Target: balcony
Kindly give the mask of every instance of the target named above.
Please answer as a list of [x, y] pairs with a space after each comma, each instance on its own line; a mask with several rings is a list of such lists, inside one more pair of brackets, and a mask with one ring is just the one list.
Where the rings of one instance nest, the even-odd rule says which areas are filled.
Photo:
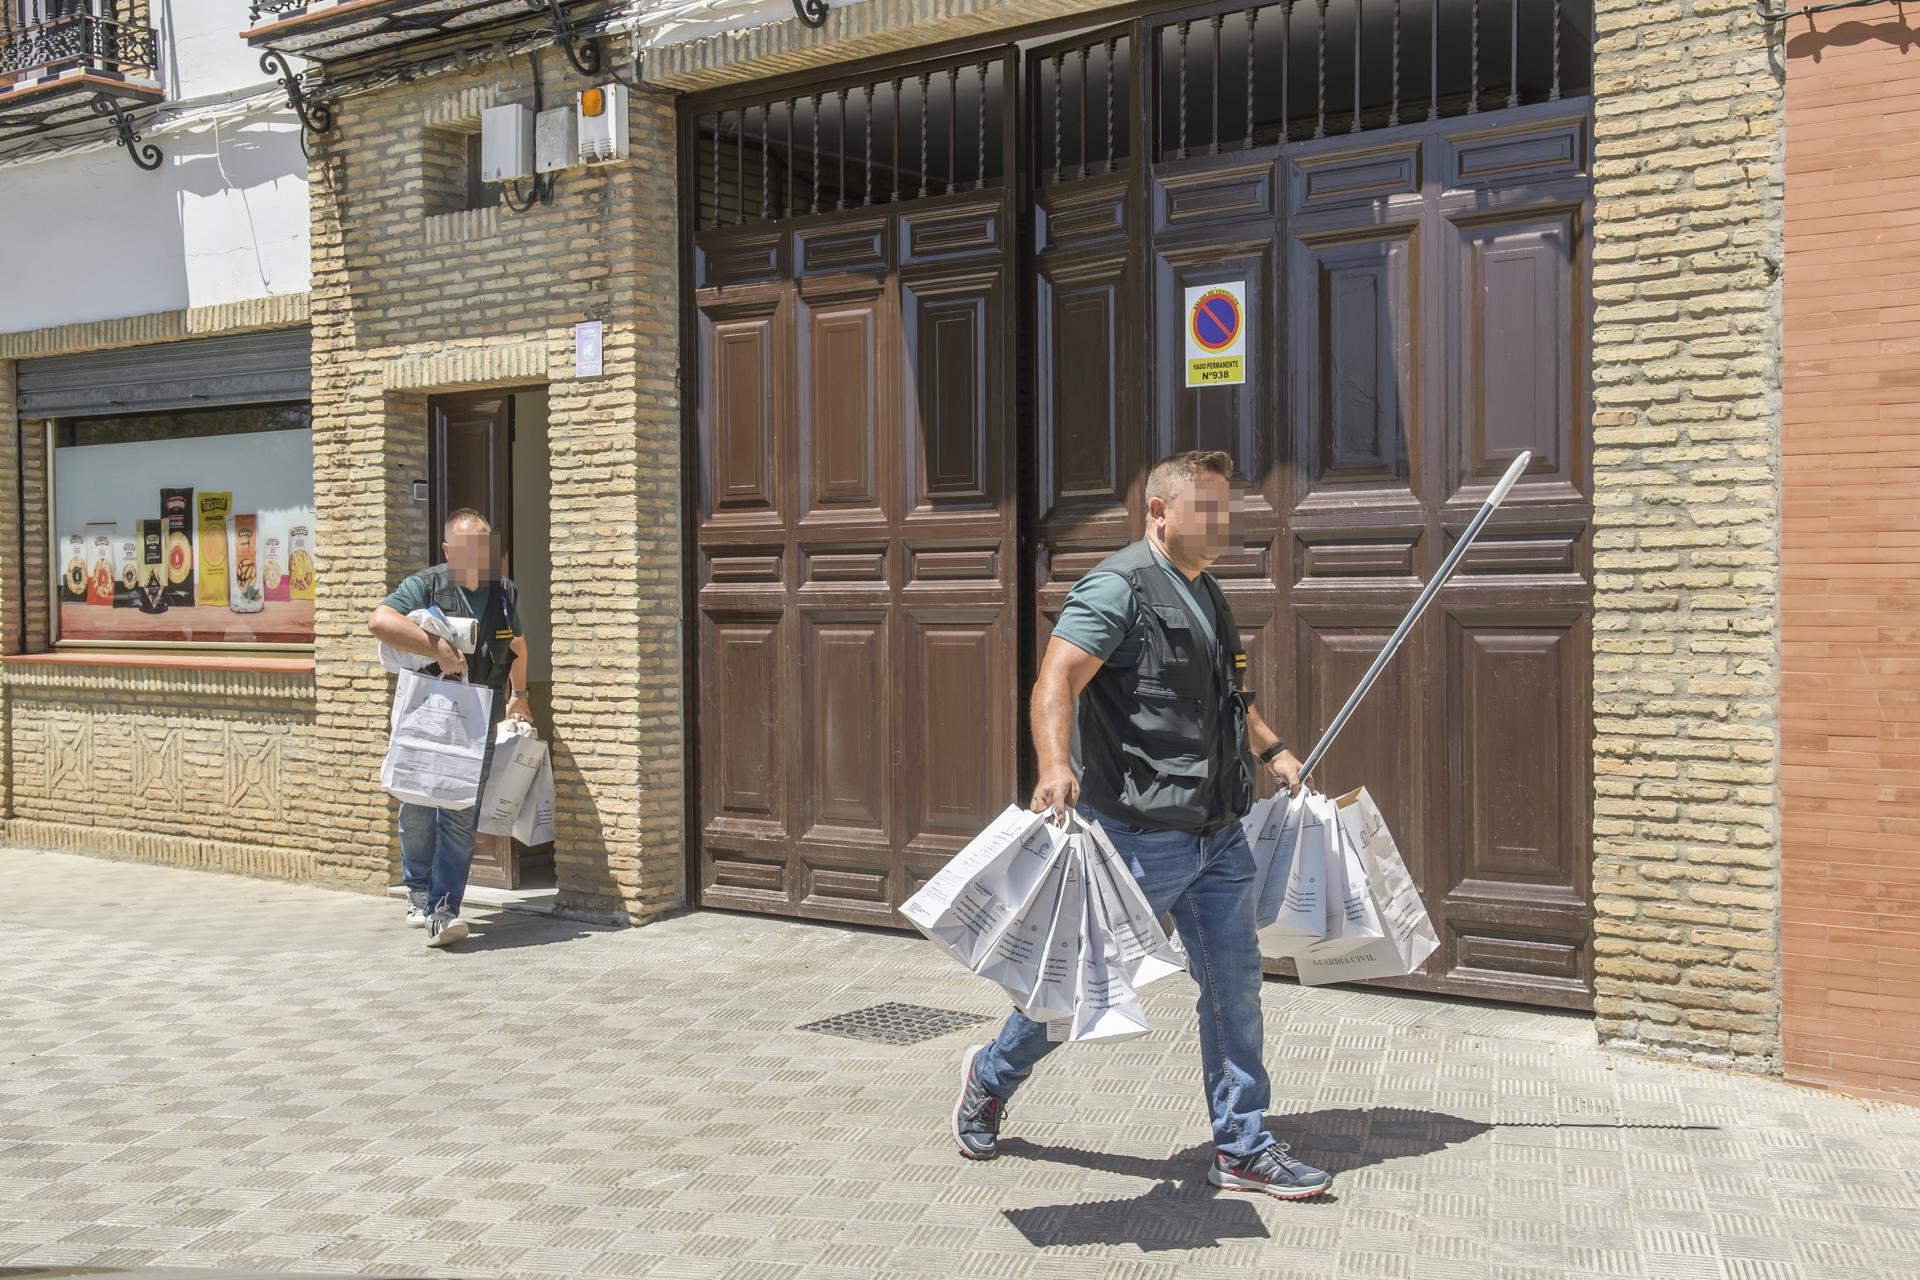
[[505, 22], [543, 24], [545, 13], [596, 8], [596, 0], [251, 0], [246, 38], [250, 45], [301, 57], [315, 63], [334, 63]]
[[136, 14], [127, 0], [0, 0], [0, 142], [111, 112], [116, 106], [94, 105], [101, 98], [125, 110], [160, 101], [165, 95], [159, 82], [156, 32], [146, 19], [144, 4]]

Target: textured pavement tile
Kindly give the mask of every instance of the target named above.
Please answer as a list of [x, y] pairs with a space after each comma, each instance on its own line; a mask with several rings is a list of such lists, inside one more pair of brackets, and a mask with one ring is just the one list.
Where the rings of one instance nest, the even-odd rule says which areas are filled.
[[[909, 1276], [1063, 1280], [1267, 1280], [1615, 1277], [1817, 1280], [1920, 1276], [1920, 1111], [1602, 1052], [1582, 1017], [1359, 990], [1264, 987], [1274, 1133], [1338, 1176], [1333, 1195], [1292, 1205], [1212, 1192], [1190, 986], [1173, 979], [1146, 993], [1153, 1034], [1115, 1046], [1071, 1046], [1049, 1059], [1011, 1109], [1000, 1161], [960, 1161], [946, 1129], [958, 1053], [993, 1030], [1000, 1002], [920, 939], [703, 912], [620, 932], [512, 914], [477, 916], [472, 942], [429, 953], [390, 900], [53, 854], [8, 853], [8, 892], [0, 907], [0, 963], [11, 999], [0, 1005], [0, 1265], [197, 1267], [336, 1274], [800, 1280]], [[893, 1001], [987, 1017], [987, 1023], [914, 1046], [886, 1047], [799, 1030], [803, 1024]], [[72, 912], [74, 901], [138, 902], [138, 915]]]

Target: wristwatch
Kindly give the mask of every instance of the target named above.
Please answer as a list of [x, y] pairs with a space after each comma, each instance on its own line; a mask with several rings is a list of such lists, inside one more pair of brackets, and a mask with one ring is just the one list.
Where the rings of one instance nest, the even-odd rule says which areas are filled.
[[1276, 740], [1274, 744], [1260, 753], [1257, 757], [1259, 763], [1263, 765], [1269, 764], [1287, 748], [1283, 740]]
[[528, 697], [527, 691], [523, 690], [510, 690], [510, 700], [522, 700]]

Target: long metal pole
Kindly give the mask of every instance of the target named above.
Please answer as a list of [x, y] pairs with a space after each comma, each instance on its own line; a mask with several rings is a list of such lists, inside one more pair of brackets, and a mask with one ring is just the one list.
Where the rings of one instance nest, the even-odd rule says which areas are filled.
[[1433, 579], [1425, 588], [1304, 762], [1301, 771], [1302, 778], [1309, 777], [1427, 608], [1458, 567], [1466, 552], [1531, 462], [1531, 451], [1522, 451], [1487, 498], [1441, 566]]

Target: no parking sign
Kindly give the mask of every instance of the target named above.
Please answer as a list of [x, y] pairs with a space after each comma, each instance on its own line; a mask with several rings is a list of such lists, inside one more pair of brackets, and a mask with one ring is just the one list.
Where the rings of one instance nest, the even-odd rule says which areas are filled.
[[1245, 342], [1245, 282], [1226, 283], [1190, 287], [1185, 290], [1186, 308], [1187, 388], [1241, 384], [1245, 382], [1244, 352]]

